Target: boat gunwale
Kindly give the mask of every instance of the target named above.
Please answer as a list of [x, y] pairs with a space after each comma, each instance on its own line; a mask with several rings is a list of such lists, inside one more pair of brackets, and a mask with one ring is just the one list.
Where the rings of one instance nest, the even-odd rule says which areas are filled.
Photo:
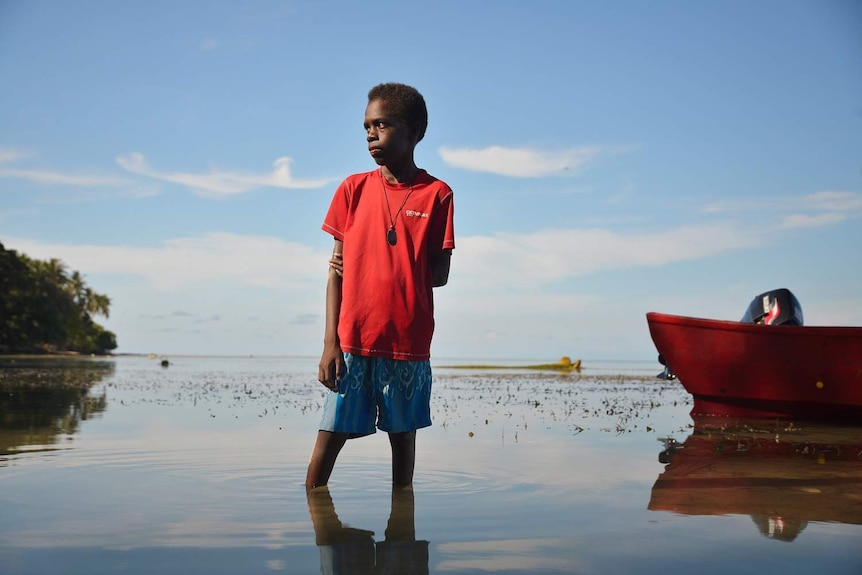
[[759, 324], [743, 323], [738, 321], [703, 318], [662, 313], [658, 312], [648, 312], [646, 316], [648, 324], [657, 323], [704, 329], [744, 332], [755, 334], [763, 334], [763, 330], [768, 330], [771, 335], [837, 336], [862, 338], [862, 326], [833, 326], [809, 325], [801, 326], [779, 325], [775, 326]]

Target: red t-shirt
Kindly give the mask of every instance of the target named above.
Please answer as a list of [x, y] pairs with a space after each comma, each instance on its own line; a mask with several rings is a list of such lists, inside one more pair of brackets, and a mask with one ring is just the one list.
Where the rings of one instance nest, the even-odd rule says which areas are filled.
[[[454, 248], [453, 193], [447, 184], [421, 171], [411, 184], [385, 184], [379, 170], [348, 176], [337, 189], [321, 228], [343, 242], [343, 260], [342, 299], [338, 328], [341, 350], [353, 354], [413, 361], [429, 360], [431, 339], [434, 330], [431, 258], [444, 250]], [[394, 246], [387, 243], [387, 233], [391, 227], [390, 214], [396, 221], [397, 242]]]

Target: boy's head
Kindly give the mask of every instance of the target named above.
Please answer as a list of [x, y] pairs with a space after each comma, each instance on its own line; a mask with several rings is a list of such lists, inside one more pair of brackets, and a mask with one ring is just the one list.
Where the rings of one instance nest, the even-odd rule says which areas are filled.
[[387, 111], [404, 124], [414, 133], [416, 144], [423, 139], [428, 123], [428, 116], [424, 97], [414, 88], [405, 84], [395, 83], [383, 83], [372, 88], [368, 94], [368, 103], [378, 99], [383, 102]]

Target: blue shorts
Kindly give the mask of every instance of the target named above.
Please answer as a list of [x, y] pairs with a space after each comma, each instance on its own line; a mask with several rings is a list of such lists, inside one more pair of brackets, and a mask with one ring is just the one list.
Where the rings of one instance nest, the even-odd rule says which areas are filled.
[[431, 377], [430, 361], [408, 361], [362, 356], [344, 353], [348, 373], [338, 383], [338, 391], [330, 391], [326, 397], [320, 430], [349, 434], [350, 437], [359, 437], [375, 433], [375, 427], [390, 433], [408, 432], [431, 425], [430, 409]]

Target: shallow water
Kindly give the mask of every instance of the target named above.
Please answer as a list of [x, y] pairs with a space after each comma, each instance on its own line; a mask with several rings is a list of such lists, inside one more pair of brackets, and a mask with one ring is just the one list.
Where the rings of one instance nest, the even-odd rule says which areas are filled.
[[328, 487], [307, 497], [303, 484], [307, 458], [316, 433], [324, 390], [315, 380], [315, 358], [172, 358], [169, 368], [141, 356], [105, 360], [3, 360], [0, 366], [0, 573], [513, 573], [860, 573], [862, 567], [862, 430], [784, 422], [691, 421], [691, 399], [677, 383], [655, 380], [656, 364], [586, 361], [580, 374], [435, 368], [432, 427], [418, 432], [414, 492], [391, 493], [388, 448], [385, 433], [347, 443]]

